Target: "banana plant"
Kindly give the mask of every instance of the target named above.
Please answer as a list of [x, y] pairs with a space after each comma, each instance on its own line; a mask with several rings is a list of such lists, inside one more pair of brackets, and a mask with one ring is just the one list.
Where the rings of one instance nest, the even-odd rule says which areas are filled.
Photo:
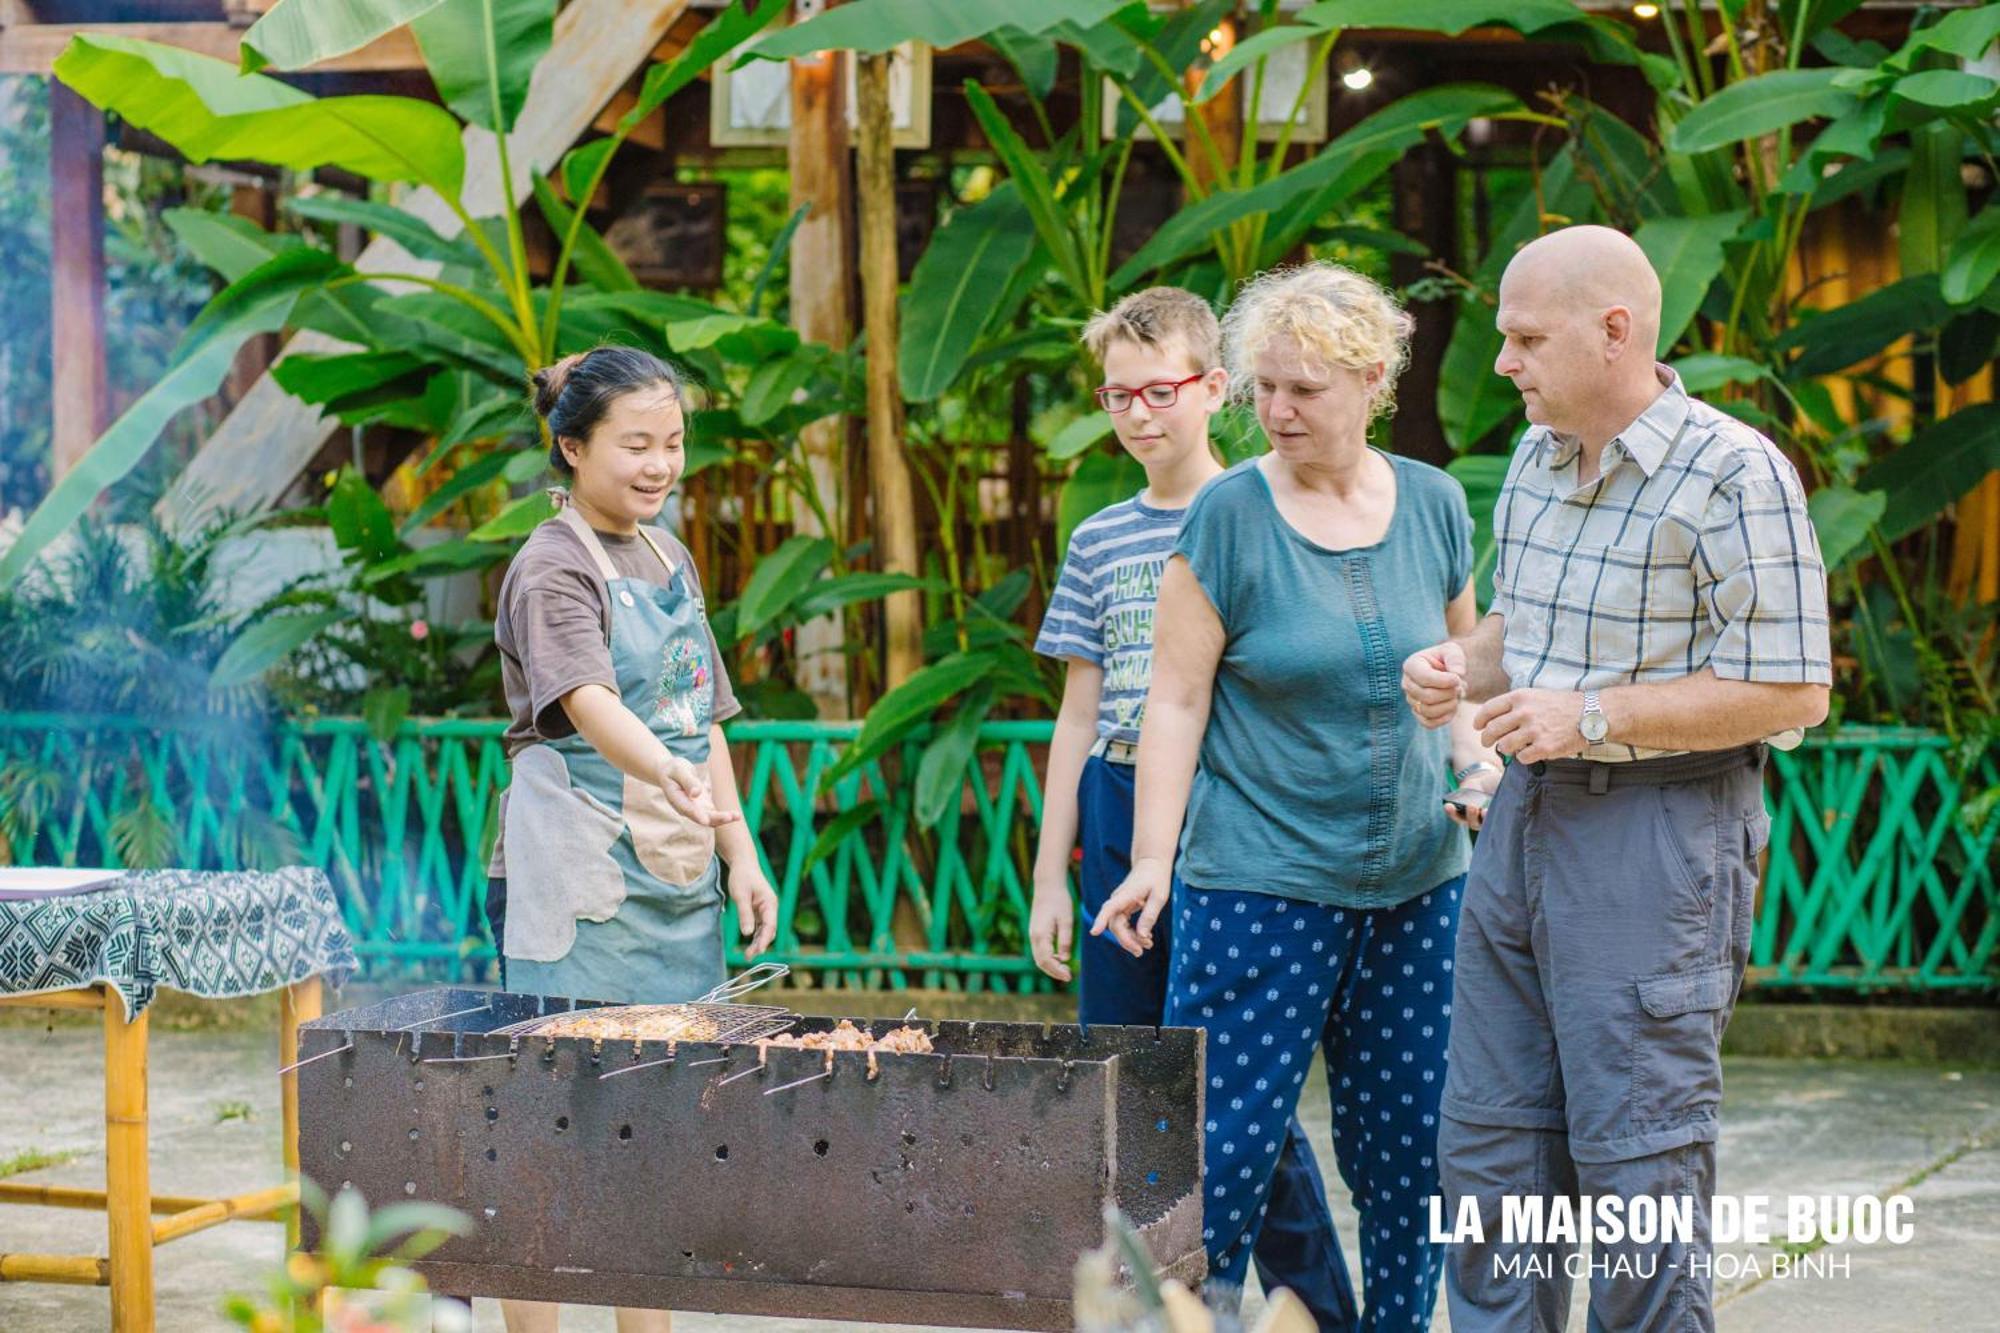
[[[13, 581], [103, 490], [137, 465], [172, 415], [213, 393], [246, 338], [284, 328], [314, 330], [355, 346], [356, 351], [283, 359], [273, 373], [287, 391], [350, 423], [384, 422], [426, 431], [449, 447], [523, 434], [528, 371], [612, 335], [670, 353], [665, 324], [719, 312], [641, 289], [585, 220], [582, 206], [602, 183], [613, 156], [639, 124], [713, 63], [769, 25], [784, 6], [737, 3], [710, 23], [679, 56], [648, 69], [639, 95], [608, 136], [569, 152], [551, 180], [534, 181], [537, 205], [561, 241], [549, 283], [538, 286], [529, 271], [520, 210], [504, 190], [497, 215], [474, 217], [466, 192], [468, 143], [493, 152], [499, 180], [515, 179], [509, 141], [536, 64], [549, 47], [556, 0], [359, 0], [337, 7], [282, 0], [245, 33], [239, 66], [169, 46], [103, 33], [78, 34], [54, 65], [57, 78], [95, 105], [163, 138], [191, 161], [250, 160], [298, 172], [337, 166], [379, 188], [422, 187], [425, 197], [413, 205], [320, 196], [292, 201], [291, 212], [322, 221], [354, 223], [399, 245], [411, 263], [361, 271], [326, 252], [246, 226], [208, 232], [236, 272], [188, 330], [167, 374], [123, 415], [44, 501], [0, 561], [0, 585]], [[317, 98], [256, 70], [304, 67], [358, 47], [408, 23], [445, 105], [379, 94]], [[484, 537], [503, 538], [539, 516], [533, 499]]]

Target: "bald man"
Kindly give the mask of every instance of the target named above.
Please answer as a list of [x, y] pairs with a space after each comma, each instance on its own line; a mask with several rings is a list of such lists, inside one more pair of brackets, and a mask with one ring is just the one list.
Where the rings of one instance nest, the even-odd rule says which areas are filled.
[[1415, 654], [1404, 663], [1404, 693], [1425, 725], [1445, 726], [1462, 698], [1482, 704], [1474, 723], [1510, 762], [1475, 849], [1462, 907], [1439, 1147], [1447, 1229], [1477, 1214], [1446, 1262], [1452, 1330], [1563, 1330], [1569, 1309], [1575, 1245], [1506, 1234], [1506, 1196], [1681, 1200], [1693, 1219], [1686, 1236], [1637, 1244], [1598, 1237], [1589, 1271], [1591, 1329], [1713, 1329], [1706, 1262], [1721, 1084], [1719, 1045], [1747, 961], [1758, 855], [1769, 836], [1761, 780], [1766, 745], [1789, 746], [1825, 718], [1831, 674], [1824, 571], [1796, 471], [1763, 434], [1690, 396], [1656, 357], [1661, 284], [1638, 245], [1607, 227], [1572, 227], [1523, 247], [1504, 273], [1496, 322], [1505, 342], [1493, 368], [1519, 389], [1530, 426], [1517, 448], [1494, 515], [1498, 552], [1491, 609], [1473, 633]]

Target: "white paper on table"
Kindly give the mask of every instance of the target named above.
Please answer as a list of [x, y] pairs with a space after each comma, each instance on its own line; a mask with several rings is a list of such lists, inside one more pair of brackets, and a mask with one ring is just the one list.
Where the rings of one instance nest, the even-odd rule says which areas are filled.
[[28, 867], [0, 867], [0, 901], [36, 899], [88, 892], [108, 887], [127, 875], [125, 870], [105, 868]]

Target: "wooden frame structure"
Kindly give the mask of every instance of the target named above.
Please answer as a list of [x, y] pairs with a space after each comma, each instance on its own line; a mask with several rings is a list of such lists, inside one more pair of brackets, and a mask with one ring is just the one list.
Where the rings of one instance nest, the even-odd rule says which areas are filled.
[[22, 996], [0, 996], [0, 1006], [102, 1011], [104, 1036], [106, 1188], [101, 1190], [0, 1181], [0, 1204], [102, 1210], [107, 1216], [108, 1247], [106, 1256], [0, 1252], [0, 1281], [109, 1286], [113, 1333], [152, 1333], [155, 1321], [153, 1253], [158, 1246], [232, 1220], [288, 1220], [288, 1245], [297, 1247], [296, 1214], [283, 1212], [298, 1201], [298, 1103], [296, 1070], [299, 1025], [322, 1014], [323, 996], [318, 977], [287, 986], [280, 998], [281, 1091], [284, 1183], [220, 1199], [152, 1194], [148, 1137], [148, 1013], [127, 1018], [122, 998], [108, 985]]

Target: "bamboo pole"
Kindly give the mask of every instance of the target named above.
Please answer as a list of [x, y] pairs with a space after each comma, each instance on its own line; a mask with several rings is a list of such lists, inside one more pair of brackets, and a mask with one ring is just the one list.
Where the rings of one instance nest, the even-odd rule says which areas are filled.
[[245, 1194], [207, 1202], [196, 1208], [174, 1214], [152, 1225], [152, 1242], [154, 1246], [236, 1219], [248, 1220], [266, 1216], [296, 1201], [298, 1194], [296, 1182], [288, 1183]]
[[107, 1221], [113, 1333], [152, 1333], [154, 1326], [154, 1293], [148, 1147], [147, 1065], [148, 1015], [143, 1012], [128, 1021], [121, 1003], [107, 995], [104, 1007]]
[[0, 1282], [23, 1282], [102, 1286], [111, 1282], [108, 1261], [99, 1257], [16, 1253], [12, 1254], [0, 1253]]
[[[298, 1070], [293, 1067], [299, 1059], [299, 1024], [317, 1019], [323, 1013], [323, 992], [318, 977], [309, 977], [287, 987], [280, 995], [280, 1067], [286, 1071], [281, 1076], [282, 1144], [286, 1186], [296, 1201], [299, 1179], [299, 1146]], [[299, 1219], [295, 1209], [287, 1220], [287, 1249], [297, 1249], [300, 1242]]]
[[[885, 572], [918, 573], [916, 521], [909, 468], [902, 451], [902, 408], [896, 359], [899, 335], [897, 303], [898, 276], [892, 124], [888, 89], [890, 56], [858, 55], [857, 86], [859, 130], [857, 164], [861, 243], [860, 260], [867, 345], [868, 455], [873, 506], [873, 529]], [[887, 643], [884, 684], [893, 689], [922, 666], [921, 605], [917, 592], [892, 594], [886, 601]]]
[[[789, 283], [791, 322], [803, 339], [844, 350], [853, 336], [853, 209], [842, 56], [828, 51], [790, 61], [791, 125], [787, 149], [791, 209], [808, 208], [790, 243]], [[846, 545], [847, 417], [829, 416], [807, 425], [800, 433], [800, 449], [832, 531], [808, 505], [795, 502], [791, 516], [794, 532], [828, 537], [838, 546]], [[821, 719], [843, 719], [849, 716], [848, 676], [844, 645], [844, 617], [836, 612], [801, 624], [795, 640], [801, 687], [813, 698]], [[799, 21], [810, 15], [794, 12]]]
[[[0, 1204], [102, 1211], [106, 1208], [107, 1194], [105, 1190], [63, 1186], [0, 1181]], [[154, 1195], [149, 1200], [151, 1212], [158, 1215], [171, 1215], [227, 1201], [205, 1196]]]

